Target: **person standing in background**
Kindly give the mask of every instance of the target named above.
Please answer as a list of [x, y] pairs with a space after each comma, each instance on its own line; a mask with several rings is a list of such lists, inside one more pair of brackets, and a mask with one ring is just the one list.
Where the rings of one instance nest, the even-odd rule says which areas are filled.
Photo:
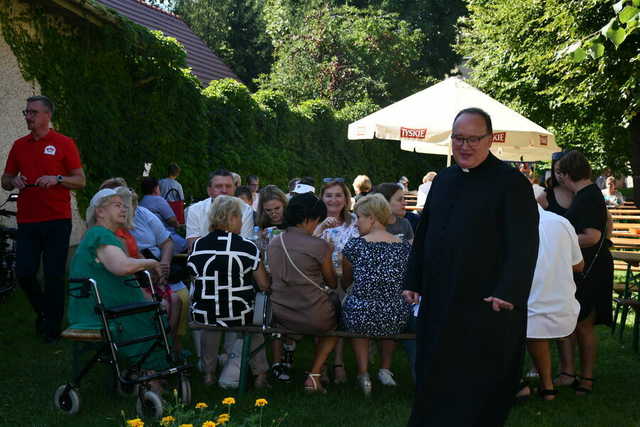
[[481, 109], [471, 108], [460, 111], [453, 121], [451, 136], [453, 156], [457, 164], [442, 171], [433, 182], [418, 229], [408, 264], [404, 294], [408, 303], [417, 304], [422, 296], [417, 323], [416, 394], [409, 426], [501, 426], [505, 423], [519, 385], [526, 340], [527, 302], [532, 282], [538, 249], [538, 213], [531, 185], [523, 175], [490, 153], [492, 130], [491, 117]]
[[[84, 188], [86, 180], [77, 147], [72, 139], [49, 128], [54, 109], [53, 103], [45, 96], [34, 96], [27, 99], [27, 106], [23, 112], [30, 134], [15, 141], [9, 153], [1, 181], [3, 188], [8, 191], [20, 190], [17, 207], [17, 244], [16, 275], [36, 314], [36, 331], [47, 343], [56, 342], [60, 334], [65, 304], [65, 271], [72, 225], [70, 191]], [[44, 290], [38, 282], [36, 276], [42, 260], [44, 269]]]

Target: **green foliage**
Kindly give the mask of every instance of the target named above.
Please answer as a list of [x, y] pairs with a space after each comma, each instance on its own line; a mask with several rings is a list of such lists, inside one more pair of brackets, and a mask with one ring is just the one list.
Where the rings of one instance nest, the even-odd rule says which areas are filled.
[[462, 58], [458, 55], [452, 47], [455, 43], [458, 35], [456, 24], [459, 18], [466, 15], [466, 6], [464, 0], [376, 0], [343, 0], [335, 3], [347, 4], [359, 7], [376, 7], [386, 11], [399, 14], [400, 18], [408, 22], [414, 28], [420, 30], [425, 35], [416, 66], [435, 78], [441, 79], [451, 72], [459, 63]]
[[[58, 106], [53, 122], [59, 130], [75, 139], [80, 150], [88, 180], [87, 190], [80, 193], [81, 209], [102, 180], [111, 176], [123, 176], [134, 186], [144, 163], [149, 161], [163, 174], [171, 160], [190, 165], [183, 174], [182, 181], [186, 191], [193, 192], [200, 183], [193, 172], [206, 167], [207, 156], [201, 141], [206, 140], [207, 128], [200, 118], [205, 117], [204, 105], [196, 80], [190, 76], [185, 77], [185, 52], [176, 41], [121, 19], [117, 25], [96, 25], [72, 15], [54, 15], [40, 2], [32, 2], [21, 12], [12, 8], [10, 0], [1, 0], [0, 5], [0, 23], [4, 37], [17, 57], [26, 78], [38, 80], [43, 93], [51, 97]], [[31, 23], [36, 31], [31, 31], [26, 23]]]
[[352, 104], [337, 112], [327, 100], [307, 100], [291, 108], [282, 93], [272, 90], [263, 90], [251, 95], [245, 86], [233, 80], [227, 79], [213, 82], [202, 92], [208, 100], [210, 130], [209, 145], [212, 167], [224, 166], [243, 175], [255, 174], [261, 177], [261, 182], [273, 183], [285, 188], [290, 179], [297, 176], [312, 176], [318, 181], [327, 176], [340, 176], [350, 180], [360, 173], [367, 173], [375, 182], [394, 181], [401, 175], [405, 174], [415, 183], [422, 177], [427, 169], [445, 161], [437, 158], [429, 161], [429, 156], [402, 151], [396, 141], [347, 141], [347, 124], [380, 108], [368, 100]]
[[612, 6], [615, 16], [609, 20], [609, 22], [597, 31], [577, 41], [567, 48], [560, 51], [559, 56], [569, 55], [574, 62], [581, 62], [587, 58], [587, 51], [593, 59], [603, 57], [605, 48], [604, 41], [608, 40], [613, 44], [616, 50], [640, 25], [640, 0], [620, 0]]
[[[232, 79], [218, 80], [202, 91], [197, 80], [185, 67], [185, 51], [175, 40], [122, 19], [116, 24], [95, 25], [73, 15], [54, 15], [38, 2], [32, 2], [22, 13], [9, 8], [10, 0], [0, 0], [0, 25], [4, 36], [18, 59], [25, 77], [39, 81], [42, 92], [53, 99], [57, 106], [54, 122], [57, 129], [75, 139], [79, 148], [88, 180], [87, 188], [79, 193], [80, 212], [103, 179], [121, 175], [135, 188], [145, 163], [153, 163], [152, 175], [163, 176], [169, 163], [175, 161], [182, 167], [181, 180], [188, 199], [205, 197], [208, 172], [221, 166], [244, 175], [258, 174], [264, 183], [273, 183], [283, 186], [294, 176], [343, 176], [350, 179], [361, 173], [368, 173], [375, 181], [394, 180], [401, 175], [408, 175], [415, 183], [429, 165], [424, 164], [425, 156], [401, 151], [397, 142], [348, 142], [346, 136], [347, 124], [376, 109], [375, 104], [367, 100], [352, 104], [339, 113], [325, 100], [309, 100], [292, 107], [280, 91], [262, 90], [252, 95], [246, 86]], [[34, 23], [34, 32], [24, 23]]]
[[269, 72], [272, 60], [272, 49], [271, 42], [266, 33], [262, 14], [263, 0], [217, 0], [213, 2], [209, 0], [176, 0], [174, 10], [207, 45], [214, 52], [228, 64], [240, 79], [248, 85], [251, 89], [255, 89], [253, 81], [259, 74]]
[[261, 88], [280, 90], [293, 103], [316, 97], [329, 100], [334, 107], [341, 108], [349, 103], [369, 97], [379, 104], [386, 104], [409, 95], [425, 85], [425, 77], [417, 65], [424, 36], [394, 14], [371, 8], [363, 9], [347, 6], [334, 7], [327, 5], [309, 9], [304, 15], [282, 18], [287, 15], [270, 3], [269, 32], [282, 38], [275, 44], [273, 72], [261, 81]]
[[578, 1], [550, 0], [544, 2], [492, 0], [469, 3], [470, 16], [466, 19], [459, 49], [462, 54], [470, 57], [469, 64], [472, 69], [473, 82], [476, 86], [540, 124], [551, 129], [562, 147], [580, 149], [586, 153], [596, 169], [607, 165], [626, 173], [630, 156], [629, 132], [628, 127], [638, 111], [638, 40], [634, 37], [603, 56], [604, 35], [594, 39], [589, 45], [575, 44], [571, 48], [576, 57], [601, 57], [600, 61], [572, 62], [568, 56], [558, 59], [556, 53], [559, 46], [565, 46], [598, 30], [605, 22], [611, 4], [604, 0], [590, 0]]

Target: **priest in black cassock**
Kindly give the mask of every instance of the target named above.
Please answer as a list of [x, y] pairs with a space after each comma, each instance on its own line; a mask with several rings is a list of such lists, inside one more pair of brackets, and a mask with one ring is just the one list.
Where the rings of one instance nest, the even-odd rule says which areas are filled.
[[455, 165], [438, 174], [431, 187], [416, 234], [408, 267], [404, 296], [409, 302], [416, 303], [422, 296], [418, 319], [416, 370], [416, 395], [409, 426], [500, 426], [504, 424], [518, 388], [525, 348], [527, 303], [538, 252], [538, 213], [531, 184], [521, 173], [495, 157], [489, 150], [492, 143], [492, 128], [490, 116], [481, 109], [471, 108], [460, 111], [454, 120], [451, 139]]

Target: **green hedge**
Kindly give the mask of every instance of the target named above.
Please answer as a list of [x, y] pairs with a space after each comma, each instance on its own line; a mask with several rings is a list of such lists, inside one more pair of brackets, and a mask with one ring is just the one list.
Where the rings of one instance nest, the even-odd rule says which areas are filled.
[[[371, 102], [356, 103], [338, 112], [323, 100], [311, 100], [291, 107], [280, 93], [261, 90], [253, 95], [242, 83], [229, 79], [215, 81], [202, 91], [196, 78], [186, 69], [185, 52], [176, 41], [120, 18], [116, 24], [98, 26], [76, 16], [54, 9], [39, 1], [31, 2], [25, 13], [11, 9], [12, 0], [0, 0], [0, 23], [3, 35], [18, 59], [25, 78], [38, 80], [44, 94], [53, 99], [57, 107], [54, 122], [57, 128], [77, 141], [88, 178], [87, 188], [79, 194], [81, 211], [101, 181], [112, 176], [123, 176], [134, 186], [146, 162], [153, 163], [152, 175], [162, 177], [169, 162], [176, 161], [182, 168], [181, 181], [188, 199], [205, 197], [208, 172], [221, 166], [244, 175], [258, 174], [263, 184], [272, 183], [283, 186], [294, 176], [333, 177], [339, 176], [351, 180], [359, 173], [366, 173], [376, 182], [396, 180], [400, 175], [407, 175], [415, 186], [424, 173], [435, 165], [443, 166], [443, 159], [401, 151], [397, 142], [387, 141], [349, 142], [346, 137], [347, 124], [377, 109]], [[29, 30], [25, 23], [32, 23], [37, 31]]]

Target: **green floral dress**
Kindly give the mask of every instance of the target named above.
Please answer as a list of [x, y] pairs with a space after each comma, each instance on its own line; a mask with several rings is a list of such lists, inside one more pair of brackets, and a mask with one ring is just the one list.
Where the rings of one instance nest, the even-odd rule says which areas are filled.
[[[95, 226], [89, 229], [80, 243], [72, 260], [70, 270], [70, 278], [91, 278], [96, 281], [103, 303], [107, 307], [146, 301], [145, 297], [136, 282], [131, 282], [132, 276], [117, 276], [107, 270], [97, 257], [97, 249], [101, 246], [116, 246], [124, 251], [122, 243], [113, 232], [103, 226]], [[116, 343], [156, 333], [156, 326], [153, 317], [153, 311], [109, 320], [112, 337]], [[68, 307], [68, 313], [69, 327], [76, 329], [102, 329], [102, 322], [95, 311], [96, 299], [92, 289], [90, 297], [86, 298], [77, 298], [78, 292], [71, 292]], [[159, 349], [148, 358], [143, 368], [148, 369], [163, 369], [168, 367], [166, 359]], [[144, 353], [152, 343], [147, 342], [119, 348], [119, 353], [127, 357], [133, 357]]]

